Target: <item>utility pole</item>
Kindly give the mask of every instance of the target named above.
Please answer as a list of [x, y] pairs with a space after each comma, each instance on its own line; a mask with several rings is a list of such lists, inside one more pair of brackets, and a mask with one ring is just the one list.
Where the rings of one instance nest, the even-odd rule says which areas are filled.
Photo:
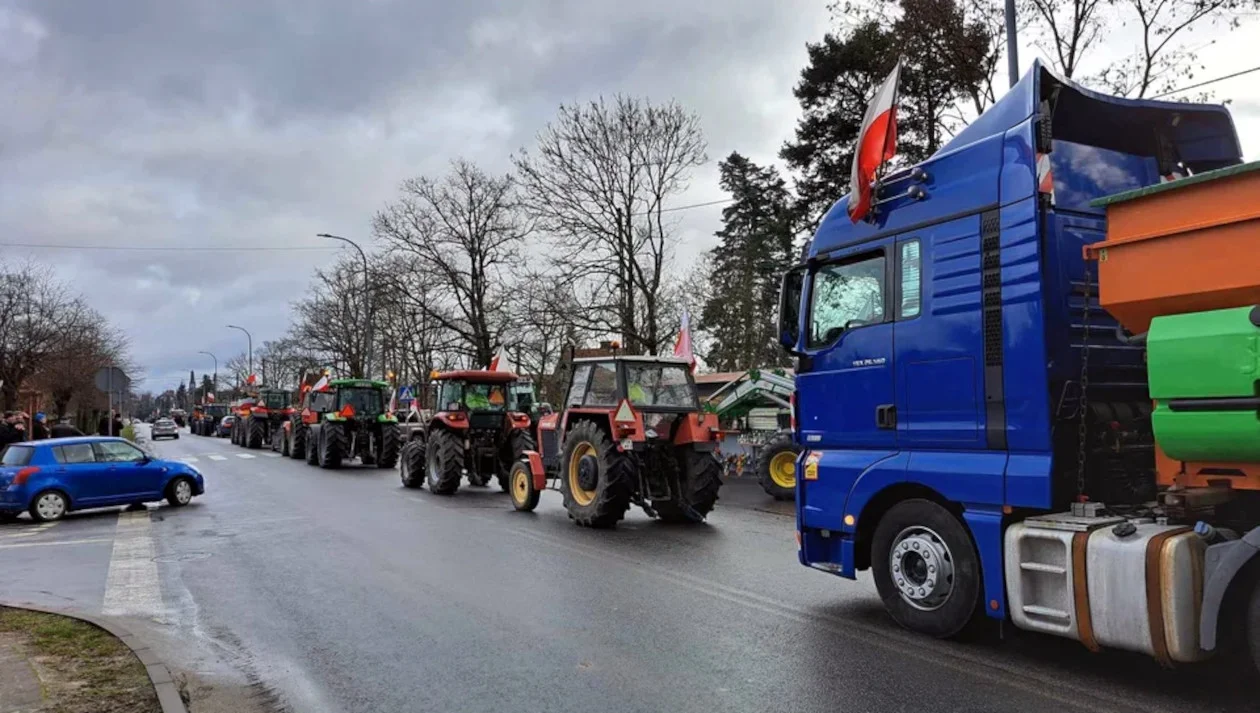
[[214, 369], [212, 381], [214, 392], [217, 398], [218, 391], [217, 382], [217, 356], [210, 352], [202, 350], [197, 353], [211, 356], [214, 361]]
[[327, 233], [319, 233], [316, 237], [338, 240], [353, 246], [359, 253], [362, 258], [365, 284], [365, 333], [366, 341], [363, 352], [364, 368], [363, 378], [371, 378], [373, 374], [371, 367], [372, 333], [372, 291], [370, 283], [370, 275], [369, 264], [364, 251], [355, 241], [344, 237]]
[[1005, 0], [1005, 25], [1008, 61], [1009, 82], [1011, 87], [1015, 86], [1019, 79], [1019, 68], [1017, 46], [1016, 17], [1016, 5], [1015, 0]]
[[252, 336], [249, 331], [242, 327], [234, 325], [225, 325], [229, 328], [240, 330], [246, 334], [248, 342], [248, 372], [246, 378], [253, 374], [252, 349]]

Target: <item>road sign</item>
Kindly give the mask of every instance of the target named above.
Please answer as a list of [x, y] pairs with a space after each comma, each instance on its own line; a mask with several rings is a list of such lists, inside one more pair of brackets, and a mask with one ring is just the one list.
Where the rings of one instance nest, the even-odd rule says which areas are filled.
[[110, 366], [99, 369], [95, 376], [95, 386], [101, 391], [107, 393], [116, 393], [128, 389], [130, 380], [122, 370], [116, 367]]

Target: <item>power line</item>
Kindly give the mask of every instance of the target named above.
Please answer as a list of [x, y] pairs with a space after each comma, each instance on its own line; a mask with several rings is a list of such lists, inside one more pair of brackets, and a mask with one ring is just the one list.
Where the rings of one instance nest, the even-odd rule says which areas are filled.
[[128, 246], [94, 245], [46, 244], [26, 243], [0, 243], [0, 247], [88, 250], [130, 251], [215, 252], [235, 252], [246, 251], [250, 252], [271, 251], [334, 251], [340, 248], [329, 246], [295, 246], [291, 247], [229, 246], [202, 247], [190, 246]]
[[[732, 202], [734, 198], [726, 198], [717, 200], [693, 204], [678, 206], [667, 208], [662, 208], [659, 212], [663, 213], [674, 212], [722, 204]], [[652, 211], [633, 214], [636, 215], [646, 215], [652, 212]]]
[[1176, 89], [1174, 89], [1148, 98], [1152, 99], [1156, 99], [1189, 90], [1205, 86], [1229, 79], [1255, 72], [1260, 71], [1260, 65], [1249, 69], [1242, 70], [1237, 72]]

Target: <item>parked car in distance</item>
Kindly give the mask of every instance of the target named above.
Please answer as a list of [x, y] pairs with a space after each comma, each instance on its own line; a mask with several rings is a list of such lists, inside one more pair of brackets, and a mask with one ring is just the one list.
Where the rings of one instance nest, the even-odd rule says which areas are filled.
[[173, 506], [187, 505], [193, 497], [204, 493], [204, 478], [193, 466], [181, 462], [157, 459], [125, 439], [114, 437], [88, 436], [50, 439], [10, 444], [0, 454], [0, 520], [12, 520], [25, 510], [37, 521], [56, 521], [72, 510], [142, 503], [165, 499]]
[[173, 420], [166, 418], [156, 420], [151, 427], [151, 440], [157, 441], [160, 438], [170, 438], [179, 439], [179, 434], [177, 424]]
[[228, 437], [231, 433], [236, 417], [232, 415], [222, 417], [217, 427], [214, 435], [217, 437]]

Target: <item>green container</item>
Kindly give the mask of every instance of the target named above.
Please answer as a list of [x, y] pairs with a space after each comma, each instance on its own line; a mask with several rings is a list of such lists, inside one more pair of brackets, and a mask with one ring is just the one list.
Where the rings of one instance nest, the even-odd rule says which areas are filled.
[[1204, 410], [1172, 410], [1169, 401], [1189, 399], [1201, 400], [1240, 398], [1255, 398], [1260, 377], [1260, 330], [1250, 319], [1253, 306], [1159, 317], [1152, 320], [1147, 341], [1147, 368], [1151, 396], [1156, 402], [1152, 423], [1158, 444], [1169, 457], [1184, 461], [1208, 461], [1242, 463], [1260, 463], [1260, 413], [1256, 410], [1228, 410], [1227, 402], [1210, 403], [1197, 407]]

